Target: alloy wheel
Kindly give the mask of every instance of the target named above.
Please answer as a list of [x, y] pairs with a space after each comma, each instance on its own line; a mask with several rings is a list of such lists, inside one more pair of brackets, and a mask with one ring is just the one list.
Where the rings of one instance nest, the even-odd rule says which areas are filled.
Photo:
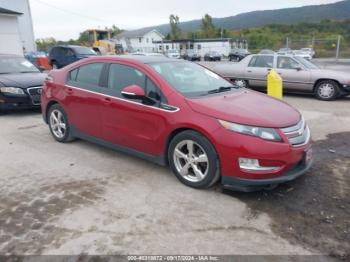
[[238, 79], [234, 81], [234, 84], [239, 87], [242, 88], [246, 88], [246, 81], [241, 79]]
[[203, 148], [199, 144], [192, 140], [184, 140], [177, 144], [174, 150], [173, 154], [173, 158], [175, 166], [180, 175], [186, 180], [190, 182], [199, 182], [203, 181], [206, 177], [208, 173], [209, 169], [209, 162], [207, 154]]
[[65, 136], [67, 127], [65, 119], [61, 111], [60, 111], [56, 109], [52, 111], [50, 117], [50, 125], [53, 133], [58, 139], [62, 139]]

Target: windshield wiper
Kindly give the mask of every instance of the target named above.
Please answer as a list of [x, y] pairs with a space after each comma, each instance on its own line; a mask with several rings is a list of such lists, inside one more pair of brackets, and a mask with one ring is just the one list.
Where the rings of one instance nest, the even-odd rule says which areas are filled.
[[212, 94], [224, 92], [230, 91], [233, 88], [237, 88], [234, 86], [221, 86], [223, 87], [219, 87], [219, 88], [208, 91], [208, 94]]

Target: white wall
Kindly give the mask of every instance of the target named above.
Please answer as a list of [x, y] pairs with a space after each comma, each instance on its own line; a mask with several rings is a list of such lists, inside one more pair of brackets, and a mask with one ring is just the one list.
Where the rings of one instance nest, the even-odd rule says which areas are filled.
[[0, 0], [0, 7], [11, 10], [17, 12], [23, 13], [23, 15], [19, 15], [18, 18], [18, 26], [20, 38], [21, 45], [24, 47], [27, 52], [34, 51], [36, 51], [35, 39], [34, 37], [32, 20], [30, 8], [29, 4], [29, 0]]
[[[150, 31], [150, 32], [146, 34], [142, 37], [133, 38], [129, 38], [130, 44], [133, 50], [128, 50], [131, 51], [136, 52], [136, 51], [149, 53], [152, 52], [157, 52], [157, 48], [156, 44], [153, 43], [153, 41], [162, 41], [162, 37], [156, 32], [154, 31]], [[129, 49], [127, 45], [127, 40], [128, 39], [122, 38], [118, 40], [119, 44], [123, 44], [122, 45], [125, 51]]]
[[19, 34], [17, 17], [15, 16], [4, 15], [0, 14], [0, 53], [7, 54], [12, 54], [23, 55], [23, 52]]

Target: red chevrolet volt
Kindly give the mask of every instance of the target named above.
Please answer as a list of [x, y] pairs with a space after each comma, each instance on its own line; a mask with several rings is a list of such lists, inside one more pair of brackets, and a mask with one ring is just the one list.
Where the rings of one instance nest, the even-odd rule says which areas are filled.
[[42, 106], [43, 118], [48, 125], [53, 136], [58, 142], [69, 142], [76, 138], [84, 139], [96, 143], [163, 165], [169, 165], [178, 179], [186, 185], [196, 188], [207, 188], [219, 180], [227, 188], [246, 191], [252, 189], [268, 187], [292, 180], [304, 174], [312, 165], [312, 153], [309, 128], [298, 111], [286, 103], [247, 89], [239, 88], [215, 73], [195, 63], [161, 57], [139, 56], [94, 57], [82, 60], [61, 69], [51, 71], [45, 82], [42, 92]]

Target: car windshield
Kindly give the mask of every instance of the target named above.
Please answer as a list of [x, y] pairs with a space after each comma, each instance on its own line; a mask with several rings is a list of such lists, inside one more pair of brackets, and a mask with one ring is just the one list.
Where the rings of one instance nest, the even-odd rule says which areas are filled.
[[296, 60], [308, 69], [318, 69], [320, 68], [311, 62], [301, 57], [294, 57]]
[[228, 91], [232, 87], [234, 87], [232, 84], [215, 73], [199, 65], [194, 63], [184, 62], [163, 62], [159, 63], [154, 63], [148, 64], [160, 75], [174, 88], [182, 94], [187, 97], [193, 98], [209, 94], [207, 93], [215, 89], [224, 88], [228, 87]]
[[33, 73], [40, 72], [37, 67], [36, 67], [30, 62], [24, 58], [20, 57], [0, 57], [0, 74], [15, 73]]
[[82, 55], [96, 55], [95, 51], [91, 50], [93, 49], [82, 47], [75, 47], [74, 50], [77, 54]]

